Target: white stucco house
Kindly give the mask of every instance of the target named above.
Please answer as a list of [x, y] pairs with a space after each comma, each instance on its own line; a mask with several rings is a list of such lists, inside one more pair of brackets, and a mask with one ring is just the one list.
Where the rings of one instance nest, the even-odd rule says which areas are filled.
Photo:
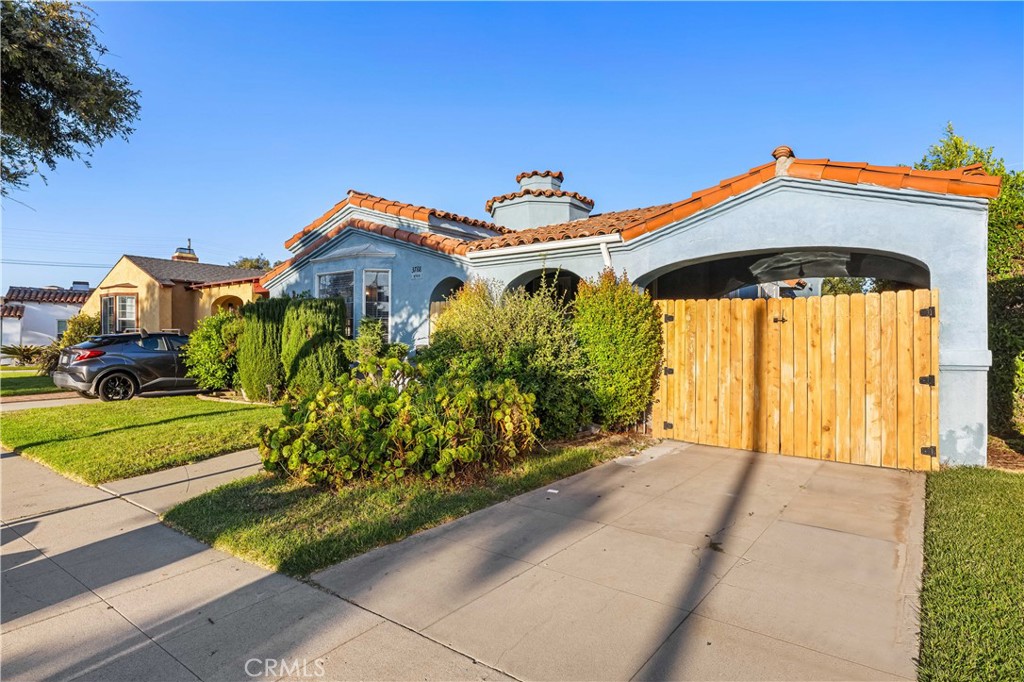
[[987, 213], [988, 201], [999, 194], [1000, 178], [988, 176], [978, 164], [950, 171], [922, 171], [909, 168], [798, 158], [788, 146], [774, 149], [771, 160], [671, 203], [594, 214], [595, 199], [563, 188], [563, 173], [550, 171], [521, 172], [516, 190], [486, 200], [487, 221], [353, 191], [284, 243], [294, 255], [260, 279], [272, 297], [302, 293], [346, 298], [354, 326], [365, 315], [384, 320], [392, 340], [419, 346], [429, 341], [431, 308], [473, 276], [496, 281], [507, 287], [529, 286], [544, 272], [559, 271], [566, 288], [611, 266], [657, 298], [719, 298], [753, 285], [800, 280], [818, 285], [822, 276], [881, 277], [911, 288], [941, 289], [940, 339], [942, 462], [982, 463], [985, 457], [987, 372], [991, 356], [987, 348], [986, 287]]
[[70, 288], [52, 287], [10, 287], [3, 298], [0, 313], [0, 326], [2, 330], [2, 345], [48, 345], [60, 336], [66, 327], [67, 320], [78, 313], [92, 292], [88, 282], [75, 281]]

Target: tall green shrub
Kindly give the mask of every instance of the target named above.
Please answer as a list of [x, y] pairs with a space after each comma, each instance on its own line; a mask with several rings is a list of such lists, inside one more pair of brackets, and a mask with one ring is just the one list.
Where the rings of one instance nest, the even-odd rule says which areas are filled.
[[99, 335], [101, 331], [100, 315], [91, 315], [84, 313], [79, 313], [68, 319], [65, 331], [61, 337], [43, 349], [38, 359], [40, 367], [39, 375], [46, 375], [55, 370], [58, 364], [61, 350], [86, 341], [89, 337]]
[[658, 310], [647, 292], [633, 287], [625, 276], [619, 279], [611, 269], [603, 271], [595, 280], [581, 280], [574, 304], [575, 312], [573, 326], [589, 368], [589, 387], [594, 404], [595, 420], [605, 428], [616, 429], [631, 425], [642, 419], [651, 402], [662, 357], [662, 321]]
[[214, 390], [225, 389], [233, 387], [237, 366], [236, 358], [237, 340], [242, 328], [242, 319], [235, 311], [224, 311], [202, 319], [190, 335], [182, 356], [187, 367], [187, 376], [195, 378], [198, 388]]
[[541, 436], [546, 439], [572, 437], [589, 419], [589, 402], [587, 398], [587, 371], [583, 356], [572, 329], [567, 303], [556, 294], [550, 278], [546, 278], [537, 293], [530, 294], [521, 289], [504, 293], [480, 280], [470, 282], [451, 298], [447, 309], [437, 319], [431, 345], [419, 358], [433, 381], [445, 381], [448, 372], [467, 372], [477, 383], [513, 379], [521, 390], [535, 396]]
[[238, 341], [237, 362], [238, 369], [237, 376], [239, 385], [250, 400], [267, 400], [269, 384], [271, 397], [277, 398], [284, 386], [284, 373], [281, 361], [281, 348], [282, 330], [285, 313], [292, 299], [288, 298], [270, 298], [244, 305], [241, 311], [243, 321], [243, 331]]
[[312, 396], [327, 383], [333, 381], [347, 371], [348, 363], [346, 359], [344, 331], [346, 317], [344, 300], [340, 298], [299, 298], [292, 300], [285, 313], [282, 334], [280, 359], [283, 367], [285, 384], [288, 389], [299, 395]]

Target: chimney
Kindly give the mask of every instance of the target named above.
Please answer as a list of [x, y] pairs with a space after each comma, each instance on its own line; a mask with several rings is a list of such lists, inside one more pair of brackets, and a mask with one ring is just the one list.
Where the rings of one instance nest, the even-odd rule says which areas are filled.
[[191, 247], [191, 239], [187, 239], [187, 247], [182, 248], [182, 247], [177, 248], [171, 258], [171, 260], [176, 261], [199, 262], [199, 260], [195, 252]]
[[485, 207], [495, 223], [514, 230], [520, 230], [578, 220], [588, 217], [594, 206], [594, 201], [576, 192], [561, 190], [564, 175], [556, 170], [522, 172], [515, 178], [520, 187], [518, 191], [494, 197], [487, 202]]
[[71, 289], [77, 291], [85, 291], [89, 290], [89, 282], [85, 281], [73, 281], [72, 284]]

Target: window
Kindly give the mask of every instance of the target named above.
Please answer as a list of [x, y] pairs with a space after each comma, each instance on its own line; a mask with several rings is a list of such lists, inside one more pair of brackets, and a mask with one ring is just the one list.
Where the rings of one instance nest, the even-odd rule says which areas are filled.
[[125, 296], [109, 296], [101, 299], [101, 333], [105, 334], [116, 333], [121, 333], [137, 327], [136, 306], [136, 298], [133, 294]]
[[320, 275], [318, 279], [318, 298], [342, 298], [345, 302], [345, 310], [346, 318], [344, 328], [346, 338], [353, 338], [353, 314], [354, 292], [354, 271], [344, 272]]
[[59, 340], [64, 334], [67, 330], [68, 322], [67, 320], [56, 320], [57, 329], [56, 338]]
[[188, 336], [166, 336], [164, 339], [169, 349], [173, 351], [179, 351], [188, 341]]
[[142, 349], [152, 351], [159, 351], [163, 350], [163, 346], [159, 337], [151, 336], [146, 336], [148, 337], [140, 338], [134, 342]]
[[391, 299], [390, 284], [390, 270], [365, 270], [363, 274], [365, 303], [364, 308], [364, 317], [381, 320], [384, 326], [386, 338], [390, 342], [390, 303]]

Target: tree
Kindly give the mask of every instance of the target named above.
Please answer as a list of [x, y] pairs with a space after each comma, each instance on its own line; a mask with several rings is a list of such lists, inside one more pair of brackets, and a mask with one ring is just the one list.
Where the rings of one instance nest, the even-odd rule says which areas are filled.
[[239, 268], [267, 271], [271, 269], [270, 261], [261, 252], [258, 256], [252, 257], [240, 257], [232, 262], [228, 263], [229, 266]]
[[72, 2], [27, 2], [16, 0], [3, 0], [0, 13], [2, 74], [2, 99], [0, 103], [2, 167], [0, 193], [6, 197], [11, 188], [24, 188], [30, 175], [38, 174], [46, 182], [40, 166], [55, 170], [58, 159], [83, 159], [86, 165], [95, 148], [112, 137], [129, 138], [139, 111], [138, 91], [131, 89], [128, 79], [118, 72], [102, 65], [98, 60], [109, 51], [94, 36], [94, 12], [84, 5]]
[[1002, 186], [1000, 195], [989, 203], [989, 242], [988, 269], [990, 278], [1024, 275], [1024, 173], [1006, 169], [1005, 159], [995, 156], [993, 147], [982, 148], [956, 134], [952, 123], [948, 123], [943, 137], [931, 147], [915, 168], [929, 170], [950, 170], [979, 163], [988, 174], [1002, 176]]
[[821, 295], [855, 294], [864, 293], [866, 287], [869, 283], [868, 278], [858, 277], [827, 277], [822, 280], [821, 289]]

